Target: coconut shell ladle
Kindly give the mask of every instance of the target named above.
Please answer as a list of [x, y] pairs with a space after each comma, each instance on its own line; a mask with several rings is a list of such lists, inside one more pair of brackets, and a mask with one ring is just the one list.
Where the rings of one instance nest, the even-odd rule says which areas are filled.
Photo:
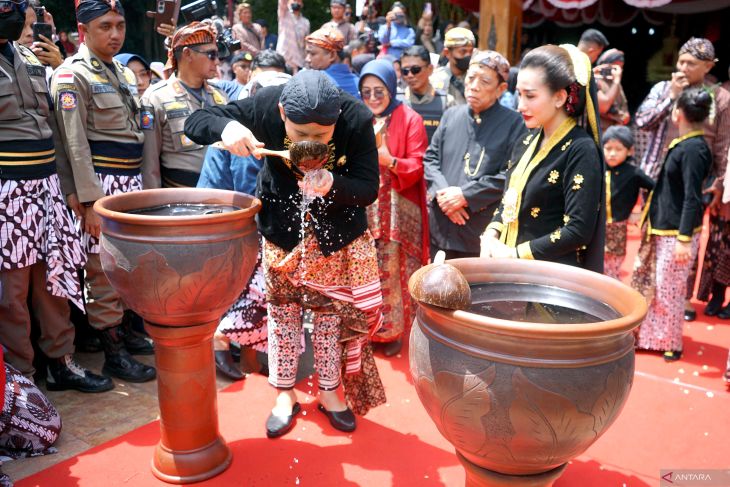
[[471, 307], [471, 290], [468, 282], [461, 272], [454, 266], [444, 263], [445, 255], [444, 251], [439, 251], [436, 255], [433, 263], [420, 268], [411, 277], [408, 284], [411, 295], [417, 301], [447, 309], [466, 310]]
[[[308, 141], [302, 141], [300, 142], [292, 143], [289, 150], [272, 150], [264, 148], [255, 149], [254, 153], [255, 157], [270, 156], [282, 158], [290, 161], [292, 169], [301, 175], [305, 172], [315, 170], [321, 168], [327, 161], [329, 153], [329, 146], [320, 142]], [[225, 149], [220, 141], [212, 145], [218, 148]]]

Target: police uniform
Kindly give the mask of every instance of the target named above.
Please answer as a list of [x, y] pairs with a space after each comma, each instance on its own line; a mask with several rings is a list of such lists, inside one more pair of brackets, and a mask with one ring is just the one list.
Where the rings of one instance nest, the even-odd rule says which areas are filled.
[[[72, 188], [66, 191], [76, 194], [81, 203], [88, 207], [102, 196], [142, 190], [141, 170], [144, 135], [140, 127], [136, 82], [133, 72], [116, 61], [107, 65], [97, 58], [83, 43], [75, 55], [65, 60], [52, 77], [51, 87], [59, 128], [63, 137], [72, 172]], [[123, 303], [104, 275], [100, 264], [98, 239], [82, 231], [82, 238], [88, 254], [86, 273], [87, 312], [91, 326], [97, 329], [106, 329], [119, 325], [123, 317]]]
[[448, 64], [436, 69], [430, 78], [430, 82], [435, 89], [447, 93], [449, 96], [448, 108], [449, 107], [461, 104], [466, 104], [466, 100], [464, 92], [465, 73], [460, 76], [453, 75]]
[[33, 348], [29, 339], [31, 321], [27, 303], [28, 291], [31, 290], [31, 305], [43, 332], [37, 344], [50, 359], [59, 359], [74, 352], [74, 330], [69, 320], [68, 298], [83, 307], [77, 269], [85, 264], [85, 254], [65, 204], [64, 193], [68, 193], [68, 162], [56, 126], [48, 93], [45, 68], [29, 49], [9, 43], [0, 46], [0, 342], [7, 348], [6, 359], [26, 376], [33, 376]]
[[431, 92], [424, 95], [420, 98], [413, 93], [410, 88], [406, 88], [405, 92], [402, 97], [403, 101], [417, 112], [422, 117], [424, 126], [426, 130], [429, 144], [434, 134], [440, 123], [440, 121], [452, 98], [444, 91], [431, 88]]
[[[459, 76], [454, 75], [450, 68], [450, 64], [449, 63], [436, 69], [430, 78], [430, 82], [433, 87], [446, 93], [449, 94], [448, 107], [461, 104], [466, 104], [465, 91], [465, 87], [466, 67], [463, 74]], [[455, 48], [475, 45], [475, 39], [474, 35], [469, 29], [458, 27], [450, 29], [445, 35], [444, 40], [444, 47], [450, 50]]]
[[199, 109], [217, 105], [225, 105], [228, 101], [222, 92], [206, 83], [199, 99], [197, 93], [191, 93], [174, 74], [167, 80], [157, 84], [147, 90], [142, 100], [141, 127], [145, 133], [144, 150], [143, 155], [144, 161], [143, 182], [145, 188], [172, 187], [196, 187], [206, 153], [208, 147], [194, 143], [184, 133], [184, 124], [191, 113]]

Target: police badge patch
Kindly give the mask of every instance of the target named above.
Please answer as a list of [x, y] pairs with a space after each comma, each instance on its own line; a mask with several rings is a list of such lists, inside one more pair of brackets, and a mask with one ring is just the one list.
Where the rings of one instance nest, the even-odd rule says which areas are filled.
[[141, 115], [140, 125], [143, 130], [150, 130], [154, 128], [154, 114], [149, 110], [142, 110]]
[[77, 102], [76, 93], [68, 91], [59, 93], [59, 101], [62, 109], [66, 111], [74, 110], [77, 106]]

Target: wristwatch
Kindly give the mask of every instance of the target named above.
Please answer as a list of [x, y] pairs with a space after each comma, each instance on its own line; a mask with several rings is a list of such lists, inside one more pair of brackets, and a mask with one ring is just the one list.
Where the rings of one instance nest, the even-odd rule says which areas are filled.
[[83, 206], [89, 208], [87, 207], [92, 207], [94, 205], [95, 201], [89, 201], [81, 203], [82, 205]]
[[387, 167], [391, 170], [392, 170], [396, 167], [397, 163], [398, 162], [396, 158], [393, 158], [393, 159], [389, 166]]

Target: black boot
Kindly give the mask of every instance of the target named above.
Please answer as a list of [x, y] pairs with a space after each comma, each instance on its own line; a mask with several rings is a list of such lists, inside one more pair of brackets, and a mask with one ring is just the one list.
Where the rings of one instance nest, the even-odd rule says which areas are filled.
[[140, 333], [133, 329], [132, 324], [135, 316], [131, 310], [126, 310], [119, 332], [122, 336], [126, 350], [131, 354], [136, 355], [154, 355], [154, 350], [153, 343], [151, 339], [144, 336]]
[[126, 349], [121, 335], [119, 331], [120, 325], [101, 331], [101, 337], [104, 348], [105, 358], [105, 362], [102, 371], [105, 375], [112, 376], [130, 382], [140, 383], [152, 380], [156, 377], [156, 371], [154, 367], [148, 366], [134, 359]]
[[54, 359], [50, 359], [47, 367], [48, 371], [46, 382], [47, 389], [51, 391], [58, 391], [72, 389], [88, 393], [104, 392], [113, 389], [114, 385], [111, 379], [103, 376], [97, 375], [82, 367], [74, 361], [73, 355], [68, 354], [60, 358]]

